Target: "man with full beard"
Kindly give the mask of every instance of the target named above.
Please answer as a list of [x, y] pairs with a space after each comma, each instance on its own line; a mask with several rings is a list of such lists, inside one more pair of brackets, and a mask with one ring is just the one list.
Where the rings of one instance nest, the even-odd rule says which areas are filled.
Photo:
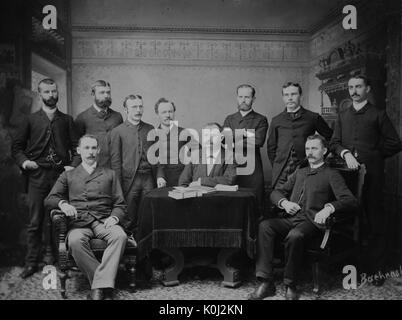
[[237, 112], [226, 117], [223, 127], [231, 129], [235, 137], [236, 135], [237, 129], [254, 130], [255, 131], [244, 131], [240, 141], [244, 149], [247, 149], [247, 144], [250, 137], [253, 142], [252, 149], [254, 149], [254, 154], [247, 156], [249, 157], [254, 161], [254, 165], [247, 163], [243, 164], [239, 163], [238, 167], [248, 167], [251, 165], [255, 169], [249, 174], [242, 174], [238, 175], [237, 179], [239, 186], [243, 187], [252, 188], [256, 196], [260, 216], [264, 211], [264, 177], [262, 161], [260, 152], [260, 148], [264, 145], [268, 128], [268, 122], [265, 116], [254, 111], [252, 107], [255, 100], [255, 90], [251, 85], [243, 84], [238, 86], [236, 91], [237, 97]]
[[[21, 278], [26, 278], [37, 272], [41, 249], [43, 225], [49, 215], [44, 209], [43, 202], [62, 171], [71, 169], [80, 163], [76, 151], [78, 139], [72, 117], [61, 112], [57, 109], [58, 91], [56, 83], [51, 79], [45, 79], [39, 82], [38, 89], [39, 95], [42, 101], [42, 108], [38, 111], [29, 115], [21, 121], [13, 140], [12, 153], [16, 162], [28, 179], [28, 194], [29, 224], [27, 232], [27, 252], [25, 260], [25, 268], [21, 274]], [[50, 228], [45, 228], [46, 234], [45, 240], [47, 248], [46, 253], [50, 254]]]
[[78, 115], [75, 121], [79, 136], [80, 137], [86, 134], [95, 135], [99, 142], [100, 152], [98, 160], [98, 166], [105, 166], [110, 168], [110, 132], [116, 127], [124, 121], [121, 114], [111, 109], [110, 106], [112, 102], [111, 95], [111, 87], [109, 83], [103, 80], [96, 80], [91, 87], [91, 93], [94, 98], [94, 104]]

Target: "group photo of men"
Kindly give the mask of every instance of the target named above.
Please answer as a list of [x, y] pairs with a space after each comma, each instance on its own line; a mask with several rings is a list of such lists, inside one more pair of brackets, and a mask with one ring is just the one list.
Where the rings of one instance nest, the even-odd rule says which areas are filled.
[[[78, 267], [86, 275], [91, 287], [90, 299], [99, 300], [104, 299], [104, 291], [115, 288], [116, 275], [127, 241], [135, 241], [139, 225], [142, 199], [154, 189], [181, 186], [199, 186], [234, 185], [251, 190], [255, 197], [255, 215], [258, 219], [255, 262], [256, 289], [246, 297], [252, 300], [260, 300], [276, 294], [274, 275], [275, 246], [284, 242], [284, 265], [283, 278], [286, 299], [293, 300], [301, 297], [297, 287], [305, 250], [310, 239], [324, 233], [327, 219], [338, 212], [357, 210], [359, 201], [346, 184], [341, 174], [326, 161], [326, 156], [338, 157], [347, 170], [359, 170], [363, 164], [367, 170], [361, 203], [368, 221], [368, 256], [363, 267], [369, 274], [385, 270], [387, 253], [387, 214], [382, 205], [384, 161], [402, 150], [402, 142], [385, 110], [369, 102], [370, 80], [363, 75], [352, 75], [347, 83], [352, 105], [340, 112], [333, 131], [321, 115], [302, 105], [302, 88], [300, 84], [290, 81], [283, 84], [280, 92], [283, 102], [283, 111], [270, 119], [252, 109], [259, 89], [249, 84], [241, 84], [235, 89], [238, 110], [227, 116], [222, 124], [212, 121], [200, 125], [210, 133], [207, 138], [194, 141], [189, 135], [186, 141], [179, 138], [186, 127], [175, 121], [176, 104], [167, 98], [161, 98], [152, 106], [144, 104], [141, 93], [130, 93], [122, 102], [124, 114], [112, 109], [112, 86], [107, 80], [98, 80], [90, 85], [93, 104], [73, 118], [59, 110], [57, 82], [49, 78], [39, 81], [38, 90], [42, 105], [40, 111], [27, 115], [13, 137], [12, 156], [29, 182], [27, 192], [29, 220], [25, 266], [19, 277], [26, 279], [38, 272], [43, 253], [57, 258], [48, 221], [51, 210], [60, 210], [68, 219], [67, 246]], [[242, 151], [249, 152], [246, 162], [253, 162], [252, 172], [245, 174], [238, 171], [250, 163], [239, 163], [228, 156], [239, 142]], [[100, 238], [108, 244], [101, 260], [97, 260], [88, 243], [93, 238]], [[262, 152], [267, 153], [272, 170], [271, 187], [265, 189]], [[192, 153], [194, 149], [203, 151], [199, 161], [183, 161], [183, 152]], [[143, 114], [152, 112], [157, 115], [160, 123], [152, 124], [142, 121]], [[159, 161], [150, 160], [149, 149], [159, 142]], [[149, 138], [153, 129], [162, 134], [157, 142]], [[377, 279], [372, 284], [382, 286], [385, 279]], [[243, 137], [227, 141], [238, 134], [239, 129]]]
[[251, 301], [298, 300], [402, 300], [402, 1], [390, 0], [63, 0], [5, 0], [0, 7], [0, 300], [113, 300], [166, 301], [157, 308], [146, 307], [145, 313], [178, 317], [184, 300], [193, 300], [193, 315], [199, 316], [195, 300], [209, 300], [219, 314], [220, 300], [231, 301], [245, 313], [258, 310]]

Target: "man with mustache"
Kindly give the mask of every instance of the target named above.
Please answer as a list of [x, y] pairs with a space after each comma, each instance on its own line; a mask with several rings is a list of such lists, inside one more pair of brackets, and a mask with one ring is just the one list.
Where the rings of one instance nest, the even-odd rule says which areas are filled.
[[184, 129], [174, 123], [175, 117], [176, 107], [174, 103], [164, 98], [160, 98], [155, 105], [155, 113], [159, 116], [160, 124], [157, 129], [161, 131], [159, 142], [159, 162], [157, 168], [157, 188], [177, 186], [179, 177], [184, 168], [184, 164], [181, 163], [179, 155], [180, 151], [185, 144], [189, 142], [190, 138], [185, 141], [179, 141], [180, 134]]
[[348, 188], [340, 173], [335, 169], [329, 167], [324, 161], [324, 156], [327, 152], [326, 141], [322, 136], [316, 134], [306, 138], [305, 153], [309, 162], [309, 166], [298, 169], [290, 175], [285, 183], [277, 186], [271, 194], [271, 201], [285, 212], [283, 217], [263, 220], [259, 225], [257, 245], [256, 274], [257, 280], [261, 283], [247, 298], [251, 300], [259, 300], [275, 295], [273, 267], [275, 241], [285, 241], [285, 263], [284, 272], [285, 296], [288, 301], [298, 299], [298, 294], [296, 290], [297, 276], [302, 261], [305, 245], [309, 239], [325, 231], [325, 221], [333, 212], [354, 210], [357, 206], [357, 200]]
[[[120, 225], [126, 213], [126, 206], [120, 184], [115, 172], [108, 168], [100, 167], [97, 162], [97, 157], [100, 151], [97, 139], [94, 135], [85, 135], [80, 138], [77, 150], [83, 162], [75, 169], [61, 174], [45, 201], [45, 205], [50, 209], [59, 208], [68, 218], [69, 231], [67, 241], [69, 249], [78, 267], [87, 277], [91, 286], [91, 299], [96, 300], [103, 300], [105, 288], [114, 288], [116, 275], [121, 257], [124, 251], [127, 238], [126, 234]], [[107, 241], [107, 246], [103, 254], [101, 262], [95, 257], [89, 242], [93, 238], [97, 238]]]
[[[263, 168], [260, 151], [260, 148], [264, 145], [268, 128], [268, 121], [266, 117], [254, 111], [252, 107], [256, 99], [255, 94], [255, 88], [247, 84], [238, 85], [236, 92], [237, 96], [237, 112], [226, 117], [223, 127], [231, 129], [234, 137], [236, 133], [236, 129], [253, 129], [255, 133], [245, 132], [242, 138], [244, 150], [246, 147], [247, 138], [249, 137], [254, 139], [254, 154], [251, 156], [254, 161], [254, 172], [248, 175], [238, 175], [237, 179], [239, 186], [243, 187], [252, 188], [257, 198], [259, 213], [262, 214], [264, 210], [264, 177]], [[238, 163], [238, 167], [245, 167], [249, 165]]]
[[[383, 205], [384, 165], [385, 159], [394, 155], [402, 150], [402, 143], [384, 108], [379, 108], [368, 101], [368, 95], [371, 89], [369, 82], [365, 76], [359, 75], [350, 78], [348, 84], [349, 93], [353, 102], [351, 106], [339, 113], [331, 143], [331, 149], [345, 160], [348, 168], [358, 170], [360, 163], [364, 163], [367, 170], [363, 192], [363, 203], [369, 226], [368, 243], [368, 253], [366, 271], [368, 275], [383, 272], [386, 265], [387, 251], [388, 246], [386, 234], [389, 230], [389, 213], [384, 210]], [[373, 285], [380, 286], [384, 283], [384, 277], [373, 281]]]
[[121, 124], [123, 121], [122, 115], [110, 108], [112, 102], [111, 93], [111, 85], [107, 82], [103, 80], [97, 80], [92, 84], [91, 93], [94, 99], [93, 105], [78, 115], [75, 121], [79, 136], [86, 134], [92, 134], [96, 136], [100, 143], [100, 152], [98, 160], [98, 165], [103, 166], [110, 167], [110, 134], [111, 130]]
[[152, 125], [142, 121], [143, 109], [143, 100], [141, 96], [137, 94], [133, 94], [126, 97], [123, 103], [124, 108], [127, 114], [127, 118], [125, 122], [113, 129], [111, 133], [111, 167], [116, 173], [121, 182], [123, 191], [128, 207], [128, 217], [124, 224], [127, 231], [135, 233], [137, 226], [137, 217], [140, 201], [145, 194], [155, 188], [155, 184], [152, 165], [148, 162], [147, 155], [148, 149], [154, 142], [147, 139], [148, 133], [155, 129]]
[[[43, 225], [45, 233], [47, 258], [51, 259], [51, 249], [50, 231], [48, 220], [48, 214], [43, 205], [43, 201], [61, 172], [71, 169], [79, 163], [78, 156], [76, 150], [78, 139], [72, 117], [61, 112], [57, 109], [58, 95], [57, 85], [53, 79], [44, 79], [39, 82], [38, 92], [42, 102], [41, 110], [27, 116], [19, 125], [12, 144], [12, 154], [17, 164], [28, 178], [28, 196], [29, 224], [27, 232], [27, 251], [25, 261], [25, 268], [21, 274], [21, 278], [27, 278], [37, 271], [41, 252]], [[50, 260], [44, 263], [52, 263]]]
[[307, 137], [317, 132], [329, 141], [332, 135], [332, 131], [322, 117], [317, 113], [307, 110], [301, 106], [302, 88], [298, 83], [288, 82], [282, 86], [282, 96], [285, 107], [285, 110], [273, 118], [270, 128], [267, 143], [267, 153], [272, 166], [272, 188], [274, 189], [287, 181], [287, 177], [294, 172], [297, 167], [305, 157], [304, 145]]
[[234, 162], [233, 156], [225, 154], [225, 149], [222, 144], [224, 137], [222, 133], [223, 127], [217, 123], [208, 123], [203, 129], [202, 148], [198, 163], [188, 163], [185, 167], [179, 178], [178, 185], [183, 186], [204, 186], [215, 187], [217, 184], [232, 185], [236, 182], [236, 165]]

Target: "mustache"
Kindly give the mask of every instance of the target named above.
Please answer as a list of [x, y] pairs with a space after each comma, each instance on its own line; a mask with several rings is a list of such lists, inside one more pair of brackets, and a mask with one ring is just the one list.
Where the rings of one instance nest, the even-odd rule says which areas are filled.
[[352, 97], [360, 97], [360, 95], [355, 93], [355, 94], [352, 95]]

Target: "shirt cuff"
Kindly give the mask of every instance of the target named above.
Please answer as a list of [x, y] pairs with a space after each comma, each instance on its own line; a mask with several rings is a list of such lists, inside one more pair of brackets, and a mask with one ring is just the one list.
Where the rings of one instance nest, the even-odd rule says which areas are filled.
[[62, 201], [59, 201], [58, 206], [61, 210], [61, 205], [64, 203], [69, 203], [65, 200], [60, 200]]
[[328, 203], [323, 206], [325, 207], [329, 207], [331, 210], [330, 214], [334, 213], [335, 211], [335, 207], [330, 203]]
[[341, 151], [340, 155], [342, 159], [344, 159], [344, 155], [349, 152], [350, 154], [350, 150], [346, 149], [345, 149]]
[[284, 207], [282, 205], [283, 201], [288, 200], [285, 198], [283, 198], [279, 200], [277, 205], [280, 209], [284, 209]]
[[26, 160], [22, 163], [21, 167], [23, 167], [21, 168], [25, 170], [27, 168], [25, 167], [27, 163], [28, 162], [31, 160]]

